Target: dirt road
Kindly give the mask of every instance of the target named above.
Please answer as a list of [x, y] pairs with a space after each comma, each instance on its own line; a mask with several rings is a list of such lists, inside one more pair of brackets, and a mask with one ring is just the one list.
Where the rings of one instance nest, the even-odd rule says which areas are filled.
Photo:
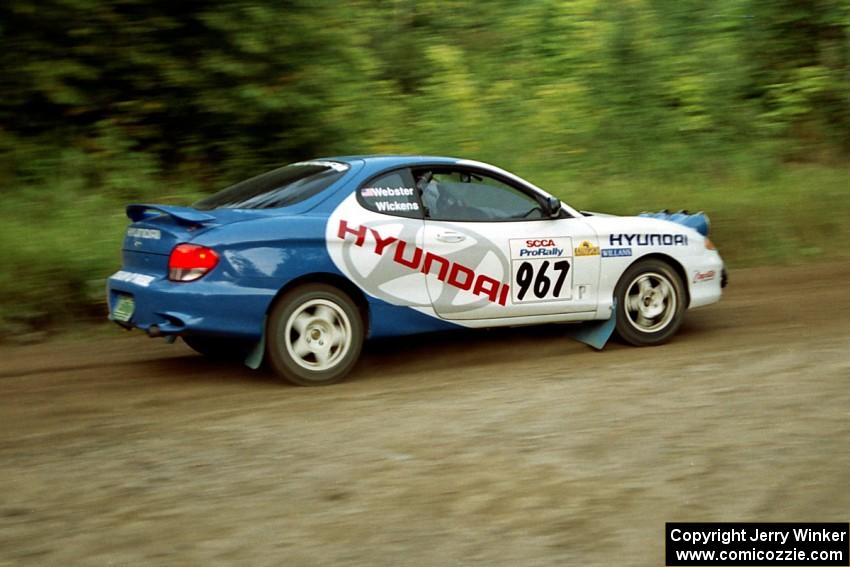
[[351, 381], [331, 388], [307, 389], [282, 386], [268, 374], [208, 362], [185, 348], [115, 331], [116, 338], [0, 348], [0, 564], [87, 565], [169, 564], [316, 565], [662, 565], [664, 521], [849, 521], [850, 510], [850, 265], [735, 271], [723, 303], [691, 313], [680, 335], [668, 346], [640, 350], [615, 343], [599, 353], [565, 338], [563, 328], [553, 327], [432, 336], [372, 344]]

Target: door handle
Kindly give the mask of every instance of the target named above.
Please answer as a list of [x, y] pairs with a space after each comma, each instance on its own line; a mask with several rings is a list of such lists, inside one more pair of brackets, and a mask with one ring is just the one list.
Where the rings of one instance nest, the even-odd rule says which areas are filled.
[[446, 231], [437, 234], [436, 237], [438, 240], [449, 243], [455, 243], [463, 241], [467, 237], [460, 233], [452, 231]]

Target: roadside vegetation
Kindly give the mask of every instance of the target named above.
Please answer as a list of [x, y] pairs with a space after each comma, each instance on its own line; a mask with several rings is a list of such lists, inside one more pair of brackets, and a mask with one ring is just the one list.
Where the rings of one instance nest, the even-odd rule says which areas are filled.
[[0, 337], [51, 324], [102, 316], [104, 279], [117, 268], [127, 202], [190, 203], [198, 197], [279, 164], [322, 155], [389, 152], [452, 155], [488, 161], [512, 170], [582, 209], [618, 213], [681, 208], [706, 211], [712, 219], [712, 238], [733, 266], [849, 259], [850, 251], [850, 5], [840, 0], [799, 3], [793, 0], [635, 0], [613, 3], [592, 0], [476, 3], [458, 0], [291, 1], [167, 2], [163, 0], [46, 0], [37, 4], [13, 0], [0, 4], [0, 257]]

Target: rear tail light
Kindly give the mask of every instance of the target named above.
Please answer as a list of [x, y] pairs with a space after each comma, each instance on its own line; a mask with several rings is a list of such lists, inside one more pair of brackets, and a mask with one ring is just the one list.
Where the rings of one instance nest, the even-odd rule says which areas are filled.
[[213, 269], [219, 261], [219, 255], [212, 249], [202, 246], [190, 244], [179, 244], [172, 251], [169, 260], [169, 280], [183, 282], [187, 282], [197, 280]]

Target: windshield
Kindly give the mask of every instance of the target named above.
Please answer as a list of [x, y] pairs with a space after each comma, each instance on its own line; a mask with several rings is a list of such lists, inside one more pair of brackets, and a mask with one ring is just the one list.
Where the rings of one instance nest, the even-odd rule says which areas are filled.
[[223, 208], [256, 209], [283, 207], [298, 203], [323, 191], [343, 176], [349, 168], [347, 164], [328, 161], [310, 161], [288, 165], [235, 184], [194, 204], [194, 208], [204, 210]]

